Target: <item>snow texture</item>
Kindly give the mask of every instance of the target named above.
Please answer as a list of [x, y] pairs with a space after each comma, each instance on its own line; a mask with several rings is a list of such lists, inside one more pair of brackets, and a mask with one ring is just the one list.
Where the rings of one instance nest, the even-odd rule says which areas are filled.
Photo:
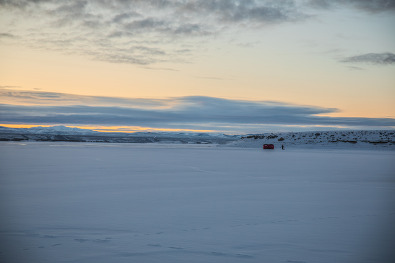
[[218, 147], [214, 145], [165, 144], [120, 144], [57, 142], [0, 142], [0, 162], [1, 166], [0, 189], [0, 262], [49, 262], [87, 263], [130, 262], [269, 262], [273, 263], [394, 262], [395, 182], [394, 151], [301, 149], [283, 151], [279, 149], [265, 151], [260, 148]]

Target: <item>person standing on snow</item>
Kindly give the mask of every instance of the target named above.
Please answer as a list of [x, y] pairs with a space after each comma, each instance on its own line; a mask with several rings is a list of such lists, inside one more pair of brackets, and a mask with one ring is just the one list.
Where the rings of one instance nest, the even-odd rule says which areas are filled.
[[284, 145], [281, 146], [282, 150], [284, 150]]

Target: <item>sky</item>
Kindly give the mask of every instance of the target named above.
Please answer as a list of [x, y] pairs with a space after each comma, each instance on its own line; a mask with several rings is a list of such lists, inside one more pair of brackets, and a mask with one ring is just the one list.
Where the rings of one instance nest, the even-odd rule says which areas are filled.
[[197, 131], [240, 134], [274, 131], [328, 130], [337, 129], [395, 129], [395, 4], [393, 0], [190, 0], [0, 0], [0, 126], [23, 127], [61, 125], [107, 131]]

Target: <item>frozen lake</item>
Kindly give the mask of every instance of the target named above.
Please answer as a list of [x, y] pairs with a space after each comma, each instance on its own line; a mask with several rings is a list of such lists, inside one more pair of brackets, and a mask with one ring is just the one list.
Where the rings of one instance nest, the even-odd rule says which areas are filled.
[[314, 149], [275, 151], [199, 145], [48, 143], [41, 142], [13, 143], [1, 142], [0, 147], [0, 210], [0, 262], [76, 262], [82, 263], [155, 262], [254, 262], [287, 263], [394, 262], [395, 182], [395, 152], [362, 150], [355, 151]]

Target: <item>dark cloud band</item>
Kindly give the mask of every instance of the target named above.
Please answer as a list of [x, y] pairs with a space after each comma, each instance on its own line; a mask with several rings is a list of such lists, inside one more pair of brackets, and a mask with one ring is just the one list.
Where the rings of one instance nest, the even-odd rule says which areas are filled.
[[[31, 105], [13, 105], [3, 103], [0, 107], [0, 123], [50, 124], [98, 125], [105, 126], [140, 126], [162, 128], [170, 128], [185, 127], [199, 129], [215, 129], [215, 124], [220, 124], [228, 130], [243, 130], [243, 126], [247, 127], [253, 125], [313, 125], [336, 126], [369, 127], [395, 127], [395, 119], [389, 118], [369, 118], [325, 117], [317, 115], [338, 111], [335, 109], [310, 106], [293, 105], [280, 102], [233, 100], [211, 97], [194, 96], [151, 100], [147, 99], [128, 99], [105, 97], [99, 97], [79, 96], [59, 93], [16, 91], [11, 92], [3, 88], [3, 97], [7, 102], [7, 96], [19, 104], [23, 101]], [[60, 106], [55, 106], [60, 100], [66, 105]]]

